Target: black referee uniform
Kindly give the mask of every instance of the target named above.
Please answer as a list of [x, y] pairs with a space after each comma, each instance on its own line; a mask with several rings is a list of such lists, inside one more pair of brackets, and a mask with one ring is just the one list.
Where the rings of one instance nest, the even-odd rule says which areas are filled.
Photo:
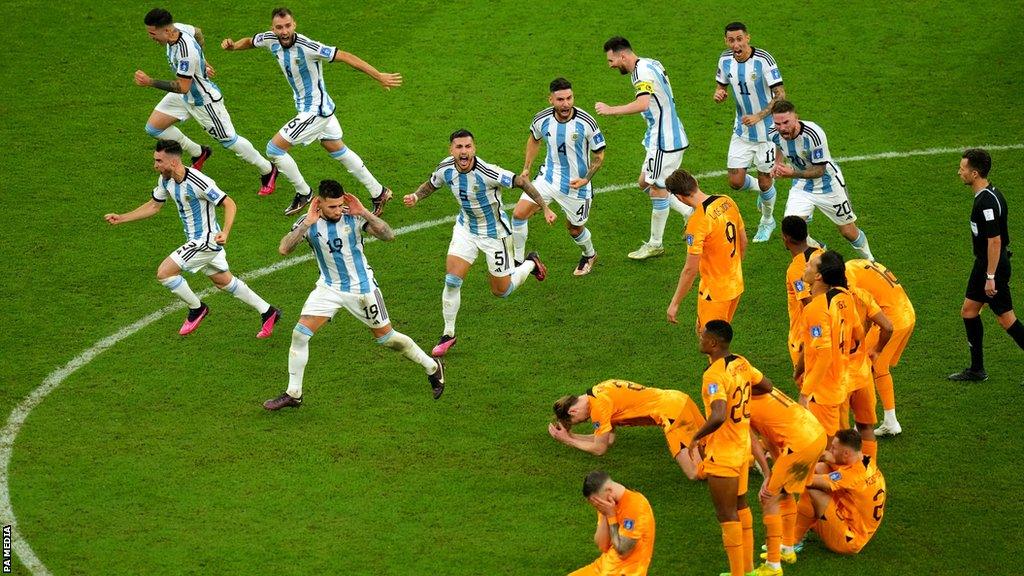
[[[975, 196], [970, 222], [972, 237], [973, 251], [975, 258], [965, 295], [970, 300], [987, 304], [996, 315], [1001, 315], [1013, 309], [1009, 283], [1011, 275], [1011, 253], [1008, 249], [1010, 242], [1008, 229], [1007, 206], [1002, 193], [991, 183]], [[988, 244], [990, 238], [1000, 237], [1001, 241], [998, 264], [995, 269], [995, 287], [998, 292], [991, 298], [985, 292], [988, 269]]]

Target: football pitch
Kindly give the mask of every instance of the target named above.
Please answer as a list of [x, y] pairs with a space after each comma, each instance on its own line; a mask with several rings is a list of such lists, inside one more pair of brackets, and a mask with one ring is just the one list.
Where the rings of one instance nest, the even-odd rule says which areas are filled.
[[[295, 218], [281, 215], [294, 191], [283, 177], [272, 197], [257, 197], [258, 173], [188, 121], [178, 127], [214, 152], [204, 169], [239, 205], [227, 251], [232, 270], [285, 315], [272, 338], [257, 341], [258, 316], [225, 293], [204, 295], [212, 311], [196, 334], [177, 336], [184, 309], [155, 279], [156, 266], [182, 239], [173, 207], [150, 219], [111, 228], [102, 217], [146, 203], [156, 181], [145, 121], [164, 93], [132, 84], [135, 69], [169, 80], [164, 48], [148, 39], [142, 20], [149, 4], [66, 2], [9, 3], [5, 42], [0, 211], [10, 233], [3, 240], [0, 321], [0, 521], [13, 526], [14, 574], [201, 574], [562, 575], [596, 559], [593, 510], [579, 494], [583, 476], [597, 467], [649, 498], [658, 524], [651, 574], [717, 574], [728, 567], [706, 485], [685, 480], [656, 428], [623, 428], [609, 453], [599, 458], [560, 445], [546, 433], [553, 400], [613, 377], [698, 396], [705, 359], [696, 349], [693, 289], [672, 326], [664, 316], [685, 257], [681, 216], [670, 215], [665, 256], [639, 263], [625, 257], [648, 236], [651, 202], [634, 186], [644, 153], [640, 117], [596, 117], [609, 145], [589, 223], [599, 258], [590, 276], [571, 275], [580, 255], [560, 218], [551, 229], [534, 217], [528, 243], [546, 260], [548, 279], [529, 283], [505, 300], [491, 296], [480, 260], [463, 285], [458, 344], [446, 357], [448, 390], [434, 402], [420, 368], [374, 343], [367, 329], [343, 312], [311, 340], [302, 409], [269, 413], [259, 405], [286, 388], [290, 331], [318, 273], [304, 246], [290, 259], [276, 250]], [[547, 105], [548, 83], [559, 75], [572, 81], [578, 107], [625, 103], [634, 97], [628, 79], [607, 67], [601, 44], [614, 34], [630, 38], [637, 53], [665, 64], [690, 143], [683, 162], [708, 193], [729, 194], [739, 202], [751, 237], [758, 219], [754, 193], [730, 190], [723, 175], [735, 105], [711, 101], [724, 24], [739, 19], [751, 29], [752, 44], [773, 54], [800, 116], [824, 127], [874, 255], [900, 278], [917, 310], [917, 327], [894, 375], [901, 436], [879, 440], [879, 465], [889, 486], [885, 517], [875, 537], [857, 557], [838, 557], [813, 538], [787, 575], [1010, 574], [1024, 548], [1021, 461], [1024, 355], [985, 310], [987, 383], [965, 385], [945, 381], [969, 361], [959, 309], [970, 264], [970, 192], [956, 176], [961, 149], [987, 145], [994, 159], [990, 179], [1007, 196], [1014, 247], [1024, 239], [1024, 123], [1021, 113], [1024, 2], [835, 3], [434, 2], [289, 3], [302, 34], [358, 55], [384, 72], [401, 72], [405, 85], [388, 92], [342, 63], [326, 66], [326, 82], [349, 145], [397, 196], [413, 192], [447, 154], [448, 134], [460, 127], [474, 131], [479, 157], [519, 173], [529, 122]], [[429, 351], [441, 332], [440, 294], [456, 202], [445, 188], [411, 209], [394, 200], [382, 216], [400, 233], [394, 241], [365, 247], [395, 326]], [[168, 3], [177, 21], [200, 26], [235, 128], [259, 150], [294, 113], [290, 89], [266, 51], [224, 52], [218, 43], [268, 30], [272, 6], [218, 1]], [[793, 396], [784, 277], [790, 259], [776, 231], [769, 243], [749, 245], [733, 347]], [[318, 146], [291, 151], [308, 183], [335, 178], [366, 202], [366, 191]], [[855, 253], [820, 213], [810, 233], [850, 258]], [[752, 473], [750, 498], [758, 543], [764, 536]], [[782, 217], [789, 181], [780, 181], [776, 218]], [[201, 276], [186, 276], [196, 291], [211, 287]], [[1020, 269], [1010, 285], [1024, 302]]]

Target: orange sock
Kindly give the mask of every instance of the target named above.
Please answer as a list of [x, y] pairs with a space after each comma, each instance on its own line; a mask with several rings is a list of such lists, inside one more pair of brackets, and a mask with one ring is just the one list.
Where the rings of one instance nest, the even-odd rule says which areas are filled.
[[805, 496], [799, 502], [797, 506], [797, 511], [796, 524], [794, 534], [794, 542], [798, 542], [803, 539], [807, 532], [817, 521], [810, 498]]
[[743, 546], [744, 574], [752, 572], [754, 568], [753, 561], [754, 533], [753, 535], [753, 516], [749, 507], [738, 510], [738, 516], [741, 524], [743, 535]]
[[795, 538], [797, 512], [797, 503], [792, 495], [786, 495], [780, 503], [780, 513], [782, 520], [782, 545], [793, 547], [798, 542]]
[[781, 550], [783, 531], [783, 522], [782, 517], [778, 514], [773, 514], [763, 516], [763, 522], [766, 529], [767, 559], [768, 562], [779, 563], [781, 560]]
[[882, 404], [883, 410], [895, 410], [895, 405], [894, 386], [891, 374], [888, 372], [882, 375], [876, 375], [875, 380], [875, 385]]
[[873, 461], [877, 462], [877, 440], [862, 440], [862, 450], [863, 454], [870, 457]]
[[744, 576], [746, 572], [743, 569], [743, 531], [741, 523], [738, 521], [720, 523], [722, 532], [723, 544], [729, 561], [730, 573], [731, 576]]

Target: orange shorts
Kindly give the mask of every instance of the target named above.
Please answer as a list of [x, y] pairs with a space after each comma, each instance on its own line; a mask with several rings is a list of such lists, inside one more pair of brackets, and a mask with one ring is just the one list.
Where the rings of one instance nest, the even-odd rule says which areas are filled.
[[808, 403], [807, 408], [816, 418], [824, 428], [827, 435], [831, 437], [835, 436], [841, 427], [840, 422], [840, 418], [841, 414], [840, 405], [826, 405], [820, 404], [811, 399]]
[[569, 574], [569, 576], [645, 576], [648, 571], [648, 566], [638, 562], [629, 563], [625, 562], [613, 562], [607, 559], [607, 555], [603, 555], [590, 564], [574, 571]]
[[[854, 422], [861, 424], [877, 424], [876, 409], [876, 401], [874, 381], [869, 379], [868, 385], [864, 386], [852, 392], [849, 397], [848, 404], [854, 415]], [[843, 413], [844, 417], [847, 413], [844, 409]]]
[[685, 403], [679, 417], [676, 418], [676, 422], [683, 421], [687, 423], [669, 430], [665, 431], [665, 437], [671, 454], [673, 458], [683, 449], [688, 447], [694, 435], [705, 424], [705, 418], [700, 409], [690, 398]]
[[826, 447], [827, 439], [823, 433], [820, 437], [805, 447], [795, 451], [787, 447], [782, 454], [777, 456], [773, 465], [768, 490], [773, 493], [778, 493], [783, 490], [788, 494], [803, 494], [806, 485], [813, 476], [814, 467]]
[[741, 295], [730, 300], [724, 301], [711, 301], [698, 296], [697, 303], [697, 329], [699, 333], [707, 323], [712, 320], [724, 320], [731, 323], [741, 297]]
[[738, 484], [737, 495], [745, 495], [748, 489], [749, 461], [737, 467], [729, 466], [725, 466], [711, 462], [706, 455], [704, 459], [698, 466], [698, 477], [703, 478], [707, 476], [713, 476], [729, 478], [735, 477], [738, 478]]
[[840, 515], [834, 501], [830, 501], [828, 506], [821, 518], [811, 527], [821, 537], [822, 541], [831, 551], [841, 554], [857, 554], [867, 542], [849, 529], [846, 520]]
[[[897, 365], [913, 331], [915, 324], [912, 320], [909, 324], [894, 327], [893, 334], [874, 362], [873, 368], [876, 375], [888, 373], [888, 368]], [[873, 350], [877, 344], [879, 336], [879, 331], [876, 327], [872, 327], [867, 336], [864, 344], [867, 350]]]

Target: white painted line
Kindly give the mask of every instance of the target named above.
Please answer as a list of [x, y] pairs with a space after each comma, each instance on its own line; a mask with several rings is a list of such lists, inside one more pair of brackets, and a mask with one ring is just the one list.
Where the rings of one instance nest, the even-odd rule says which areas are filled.
[[[69, 376], [103, 352], [142, 329], [172, 313], [184, 309], [184, 303], [177, 302], [150, 314], [132, 324], [97, 342], [65, 365], [49, 374], [42, 384], [29, 393], [12, 411], [0, 435], [0, 524], [12, 526], [13, 549], [23, 564], [36, 576], [51, 575], [18, 530], [17, 521], [10, 499], [9, 480], [9, 468], [14, 442], [30, 412], [37, 406]], [[958, 153], [969, 147], [946, 147], [836, 158], [837, 162], [856, 162]], [[283, 260], [269, 266], [238, 275], [245, 280], [256, 279], [299, 263], [314, 259], [311, 253]], [[455, 216], [417, 223], [395, 229], [396, 236], [454, 222]], [[599, 187], [594, 189], [595, 194], [638, 188], [635, 183]], [[977, 146], [989, 150], [1015, 150], [1024, 149], [1023, 144]], [[698, 179], [718, 177], [727, 174], [723, 169], [695, 175]], [[197, 294], [202, 297], [214, 294], [218, 290], [211, 288]], [[376, 240], [368, 237], [367, 241]]]

